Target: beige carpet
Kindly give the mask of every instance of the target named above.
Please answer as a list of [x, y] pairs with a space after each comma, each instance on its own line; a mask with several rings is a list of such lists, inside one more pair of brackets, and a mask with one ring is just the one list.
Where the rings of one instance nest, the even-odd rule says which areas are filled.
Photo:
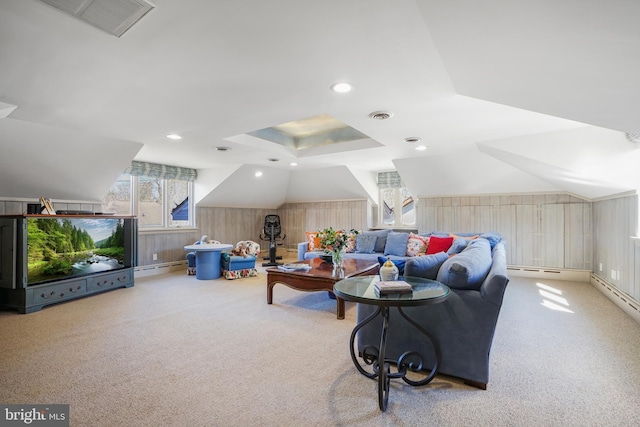
[[51, 307], [30, 315], [0, 312], [0, 403], [70, 403], [71, 425], [76, 426], [460, 426], [640, 426], [640, 327], [589, 284], [513, 278], [508, 288], [494, 341], [490, 382], [486, 391], [474, 389], [453, 378], [439, 376], [427, 387], [413, 388], [400, 381], [393, 381], [387, 413], [378, 410], [375, 382], [357, 373], [348, 352], [349, 335], [355, 323], [355, 305], [347, 303], [346, 320], [336, 320], [335, 303], [324, 293], [302, 293], [276, 284], [273, 305], [266, 305], [266, 273], [252, 279], [200, 281], [181, 272], [138, 279], [135, 286]]

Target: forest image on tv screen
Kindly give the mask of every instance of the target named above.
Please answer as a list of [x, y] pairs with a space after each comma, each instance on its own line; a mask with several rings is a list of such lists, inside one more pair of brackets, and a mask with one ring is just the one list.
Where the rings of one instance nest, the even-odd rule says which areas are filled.
[[124, 258], [125, 254], [124, 241], [124, 224], [122, 219], [112, 218], [29, 218], [27, 222], [28, 285], [47, 281], [124, 268]]

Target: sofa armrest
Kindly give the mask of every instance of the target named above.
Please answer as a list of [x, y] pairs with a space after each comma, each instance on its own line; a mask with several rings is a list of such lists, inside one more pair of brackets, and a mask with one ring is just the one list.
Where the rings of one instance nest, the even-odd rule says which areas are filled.
[[308, 241], [304, 241], [306, 242], [302, 242], [298, 243], [297, 247], [298, 249], [298, 261], [304, 260], [305, 259], [304, 256], [305, 254], [308, 250], [308, 245], [309, 245]]
[[480, 287], [481, 296], [486, 300], [494, 304], [499, 307], [501, 306], [505, 290], [509, 280], [507, 274], [506, 251], [504, 242], [499, 242], [494, 248], [492, 252], [492, 266], [487, 276]]

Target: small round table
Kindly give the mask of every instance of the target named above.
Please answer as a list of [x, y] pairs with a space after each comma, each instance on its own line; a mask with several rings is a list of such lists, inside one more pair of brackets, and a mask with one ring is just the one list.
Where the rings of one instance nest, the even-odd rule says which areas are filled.
[[[420, 306], [439, 303], [447, 299], [450, 291], [447, 286], [434, 280], [412, 277], [405, 277], [400, 279], [412, 285], [412, 292], [404, 294], [395, 294], [379, 296], [375, 289], [375, 283], [379, 280], [379, 276], [362, 276], [341, 280], [334, 285], [334, 295], [347, 301], [378, 306], [377, 310], [357, 325], [352, 332], [350, 340], [350, 351], [353, 362], [360, 373], [371, 379], [378, 378], [378, 398], [380, 410], [386, 411], [389, 391], [389, 383], [391, 378], [401, 378], [408, 384], [412, 386], [420, 386], [429, 383], [436, 375], [440, 357], [438, 343], [427, 331], [410, 318], [402, 311], [402, 307]], [[390, 307], [396, 307], [403, 318], [404, 318], [432, 343], [436, 357], [434, 365], [427, 377], [419, 381], [415, 381], [405, 377], [409, 370], [417, 371], [412, 364], [404, 360], [410, 356], [416, 356], [415, 352], [407, 351], [396, 361], [385, 359], [385, 355]], [[379, 350], [369, 347], [363, 350], [362, 358], [366, 364], [373, 366], [373, 372], [369, 372], [364, 368], [356, 357], [354, 342], [358, 331], [378, 315], [383, 318]], [[396, 364], [397, 372], [391, 372], [391, 362]]]
[[195, 252], [196, 256], [196, 279], [203, 280], [218, 279], [221, 275], [221, 252], [224, 250], [232, 249], [234, 245], [228, 244], [195, 244], [184, 246], [185, 251]]

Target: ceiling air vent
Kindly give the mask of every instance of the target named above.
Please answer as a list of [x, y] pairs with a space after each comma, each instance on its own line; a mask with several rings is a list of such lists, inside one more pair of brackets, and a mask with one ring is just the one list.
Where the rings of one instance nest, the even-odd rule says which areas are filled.
[[420, 137], [406, 137], [408, 138], [404, 138], [404, 141], [408, 143], [416, 143], [422, 140], [421, 139]]
[[155, 6], [144, 0], [41, 0], [41, 1], [100, 29], [118, 37], [122, 35]]

